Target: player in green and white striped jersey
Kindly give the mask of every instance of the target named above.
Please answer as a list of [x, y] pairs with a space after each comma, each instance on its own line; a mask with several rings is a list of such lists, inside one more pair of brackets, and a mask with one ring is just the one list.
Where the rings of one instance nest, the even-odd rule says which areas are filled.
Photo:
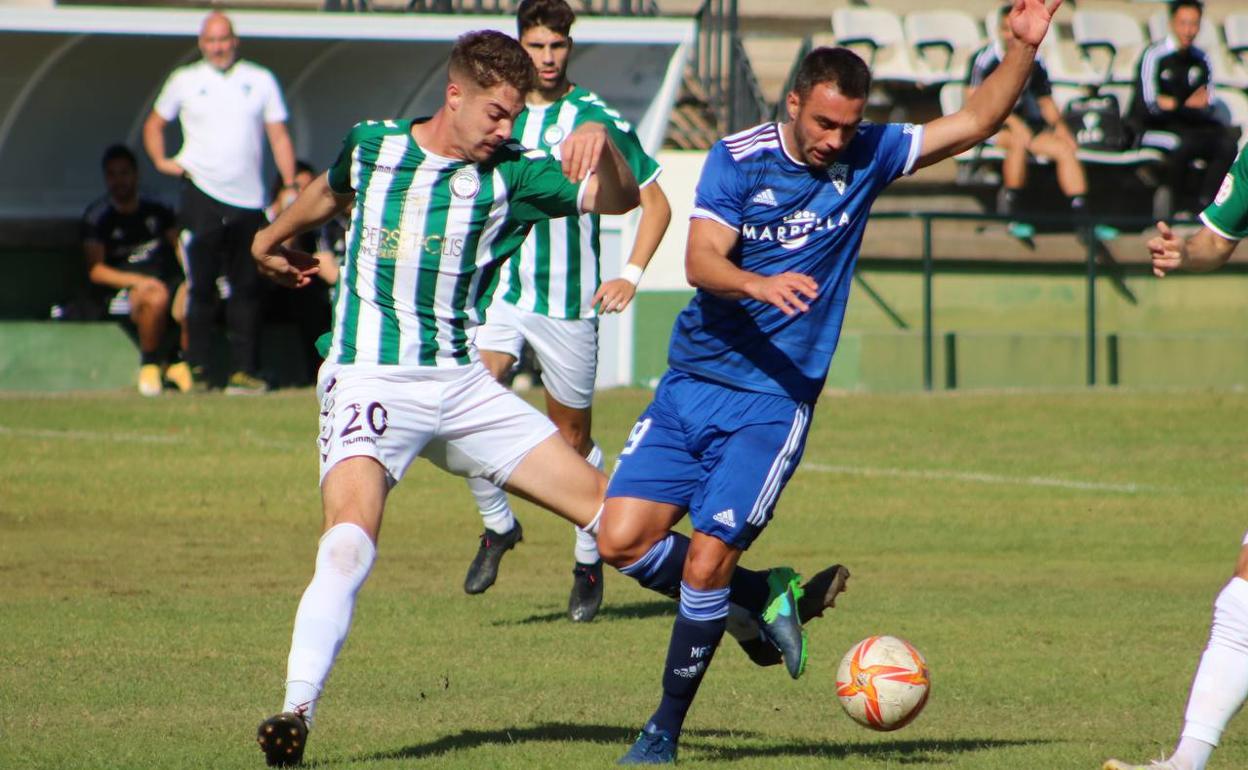
[[[535, 350], [541, 368], [548, 413], [565, 440], [599, 468], [603, 468], [603, 454], [591, 438], [592, 404], [598, 352], [598, 312], [621, 312], [632, 299], [640, 276], [652, 257], [670, 221], [670, 205], [656, 180], [661, 168], [643, 149], [630, 124], [592, 92], [569, 81], [567, 71], [572, 45], [570, 32], [576, 16], [564, 0], [524, 0], [516, 11], [519, 40], [534, 62], [538, 79], [512, 132], [524, 146], [546, 149], [559, 158], [567, 136], [587, 121], [606, 126], [641, 186], [641, 217], [632, 253], [620, 276], [601, 282], [599, 217], [589, 214], [536, 223], [516, 258], [504, 269], [487, 320], [476, 338], [484, 364], [500, 379], [514, 367], [526, 342]], [[495, 580], [502, 555], [521, 539], [521, 530], [509, 507], [506, 494], [483, 479], [470, 479], [469, 484], [485, 524], [479, 549], [464, 582], [468, 594], [484, 592]], [[572, 621], [592, 621], [602, 600], [602, 565], [593, 536], [578, 531], [568, 615]]]
[[585, 212], [622, 213], [636, 206], [639, 197], [634, 177], [602, 125], [586, 124], [568, 138], [561, 163], [544, 152], [525, 150], [509, 137], [533, 78], [532, 64], [517, 42], [499, 32], [475, 32], [459, 38], [451, 54], [444, 105], [429, 119], [361, 123], [352, 129], [334, 166], [305, 189], [296, 201], [254, 239], [252, 251], [264, 274], [290, 286], [304, 286], [317, 271], [315, 257], [282, 246], [289, 238], [320, 225], [355, 201], [329, 356], [319, 375], [321, 484], [325, 522], [314, 573], [295, 616], [283, 711], [261, 724], [258, 739], [270, 765], [300, 762], [314, 707], [349, 628], [355, 597], [372, 567], [386, 496], [418, 454], [459, 475], [486, 477], [593, 531], [606, 478], [565, 443], [549, 420], [498, 383], [478, 360], [472, 341], [499, 267], [518, 249], [533, 222]]

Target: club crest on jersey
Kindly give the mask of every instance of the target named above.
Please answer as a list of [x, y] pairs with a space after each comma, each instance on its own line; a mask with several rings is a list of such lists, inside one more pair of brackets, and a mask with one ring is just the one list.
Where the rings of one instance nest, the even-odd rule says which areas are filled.
[[1231, 196], [1233, 192], [1234, 184], [1232, 175], [1229, 172], [1225, 177], [1214, 199], [1214, 204], [1220, 206], [1224, 204]]
[[452, 177], [450, 183], [451, 190], [455, 197], [463, 199], [473, 199], [480, 190], [480, 181], [475, 171], [470, 168], [463, 168], [455, 173]]
[[561, 143], [566, 136], [565, 130], [560, 126], [556, 124], [547, 127], [543, 133], [543, 142], [548, 146], [552, 147]]
[[838, 194], [844, 195], [846, 190], [849, 173], [849, 168], [847, 164], [841, 163], [832, 163], [828, 169], [828, 176]]

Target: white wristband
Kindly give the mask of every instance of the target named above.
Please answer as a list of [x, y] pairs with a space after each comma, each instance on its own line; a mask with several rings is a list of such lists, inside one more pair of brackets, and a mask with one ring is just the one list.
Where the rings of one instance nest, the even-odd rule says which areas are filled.
[[622, 269], [619, 277], [636, 287], [639, 283], [643, 274], [643, 269], [632, 263], [628, 263]]

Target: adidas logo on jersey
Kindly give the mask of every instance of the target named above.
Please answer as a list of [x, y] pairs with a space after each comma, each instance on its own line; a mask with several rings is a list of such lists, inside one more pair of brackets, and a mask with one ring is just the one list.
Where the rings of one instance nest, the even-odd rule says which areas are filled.
[[736, 525], [734, 513], [733, 509], [729, 508], [713, 515], [712, 519], [717, 522], [729, 528], [735, 528]]
[[752, 199], [753, 202], [769, 206], [777, 206], [778, 202], [771, 188], [764, 188], [761, 192], [757, 193]]

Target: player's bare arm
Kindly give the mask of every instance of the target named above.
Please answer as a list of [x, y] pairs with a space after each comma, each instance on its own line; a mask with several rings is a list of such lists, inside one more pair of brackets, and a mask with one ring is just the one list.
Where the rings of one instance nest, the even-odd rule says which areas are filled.
[[640, 200], [637, 181], [625, 160], [608, 136], [607, 129], [599, 123], [587, 122], [573, 130], [561, 147], [563, 171], [571, 181], [579, 183], [592, 173], [587, 185], [583, 205], [585, 211], [598, 214], [623, 214], [635, 208]]
[[686, 277], [692, 286], [729, 299], [750, 298], [773, 305], [789, 316], [809, 310], [807, 302], [817, 297], [818, 285], [811, 277], [799, 273], [789, 272], [766, 276], [740, 269], [729, 258], [738, 241], [738, 233], [733, 229], [709, 219], [698, 218], [691, 220], [686, 255]]
[[184, 175], [185, 171], [178, 163], [167, 156], [164, 132], [167, 121], [156, 112], [151, 111], [145, 121], [142, 132], [144, 147], [157, 171], [170, 176], [180, 177]]
[[598, 306], [603, 313], [622, 312], [634, 298], [640, 277], [653, 257], [670, 223], [671, 217], [670, 202], [656, 180], [640, 190], [641, 215], [631, 254], [621, 277], [603, 282], [594, 296], [591, 304]]
[[962, 109], [955, 113], [924, 124], [922, 146], [915, 168], [925, 167], [970, 148], [984, 141], [998, 131], [1017, 102], [1031, 71], [1037, 49], [1047, 32], [1054, 13], [1060, 7], [1062, 0], [1016, 0], [1007, 19], [1014, 38], [1007, 47], [1005, 56], [1001, 63], [983, 83], [971, 93]]
[[339, 195], [329, 187], [327, 173], [321, 173], [273, 223], [257, 232], [252, 245], [252, 254], [261, 273], [277, 283], [294, 288], [306, 286], [319, 271], [319, 263], [314, 255], [292, 249], [283, 245], [287, 240], [322, 224], [341, 211], [354, 199], [354, 195]]
[[1207, 272], [1218, 268], [1228, 261], [1238, 242], [1224, 238], [1206, 227], [1202, 227], [1196, 234], [1186, 239], [1178, 235], [1164, 222], [1157, 222], [1157, 234], [1147, 244], [1152, 261], [1153, 272], [1159, 278], [1174, 270], [1183, 270], [1193, 272]]

